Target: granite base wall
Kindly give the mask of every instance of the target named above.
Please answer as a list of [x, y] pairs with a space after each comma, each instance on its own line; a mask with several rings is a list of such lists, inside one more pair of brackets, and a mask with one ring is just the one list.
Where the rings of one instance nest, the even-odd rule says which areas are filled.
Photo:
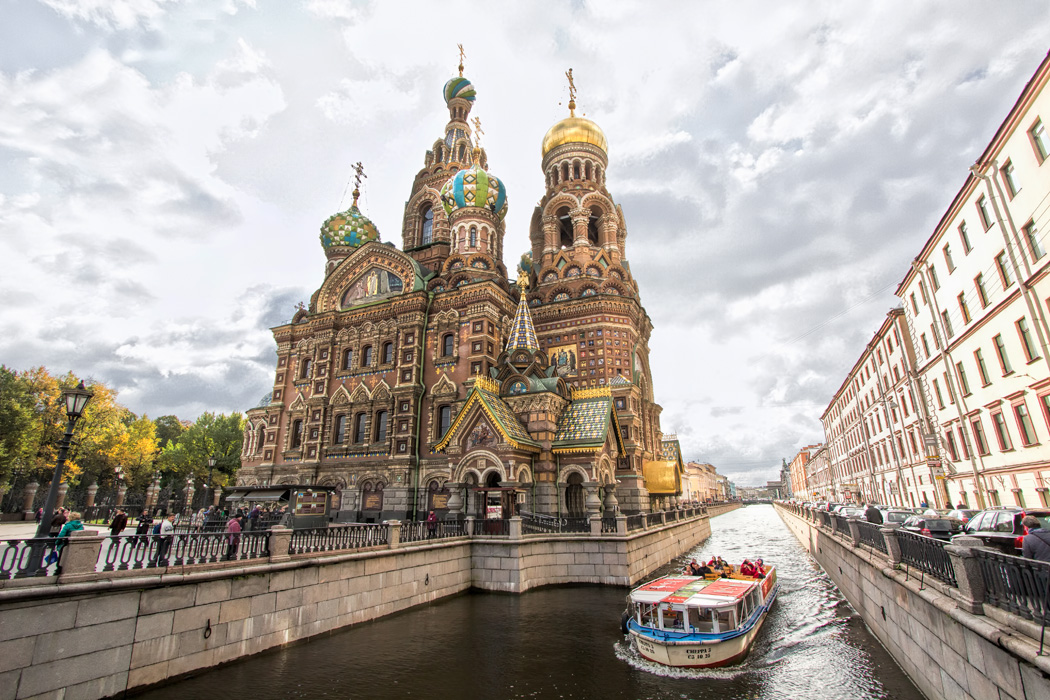
[[963, 609], [938, 582], [923, 581], [891, 567], [887, 559], [864, 548], [856, 548], [819, 528], [816, 524], [778, 506], [777, 512], [800, 542], [820, 565], [890, 654], [925, 696], [931, 700], [1050, 700], [1050, 659], [1038, 656], [1038, 640], [1022, 634], [1000, 619], [1007, 617], [1005, 612], [994, 616], [972, 614]]

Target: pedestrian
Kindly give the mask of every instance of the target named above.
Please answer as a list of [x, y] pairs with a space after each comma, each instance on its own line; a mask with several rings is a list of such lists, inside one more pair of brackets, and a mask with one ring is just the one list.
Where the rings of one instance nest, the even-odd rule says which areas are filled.
[[51, 521], [49, 535], [52, 536], [57, 536], [64, 525], [67, 521], [67, 517], [65, 509], [63, 508], [55, 512]]
[[924, 509], [928, 508], [928, 504], [926, 500], [924, 498], [920, 503], [920, 507]]
[[232, 561], [236, 556], [240, 541], [242, 528], [240, 517], [234, 517], [229, 520], [226, 526], [227, 538], [227, 550], [225, 558]]
[[43, 508], [41, 507], [37, 509], [35, 516], [35, 521], [39, 524], [43, 516]]
[[157, 534], [157, 546], [156, 557], [154, 560], [154, 566], [160, 566], [162, 562], [167, 566], [167, 560], [174, 535], [174, 523], [176, 516], [173, 512], [155, 526], [154, 530]]
[[870, 523], [879, 524], [883, 524], [884, 520], [880, 510], [873, 504], [869, 504], [865, 511], [865, 518]]
[[1022, 551], [1023, 557], [1043, 561], [1050, 562], [1050, 532], [1044, 529], [1039, 519], [1034, 516], [1029, 515], [1022, 518], [1022, 523], [1026, 529], [1027, 533], [1024, 537], [1022, 544]]
[[81, 513], [75, 512], [70, 514], [58, 533], [56, 549], [49, 555], [46, 560], [48, 564], [57, 563], [60, 558], [61, 552], [65, 545], [69, 536], [72, 532], [85, 530], [81, 520]]
[[432, 538], [436, 536], [437, 522], [437, 517], [434, 510], [430, 510], [426, 519], [428, 534], [428, 538]]
[[253, 531], [257, 530], [261, 514], [261, 510], [259, 505], [255, 505], [251, 511], [249, 517], [249, 530]]
[[964, 503], [960, 500], [957, 505], [956, 508], [960, 510], [962, 510], [966, 509], [966, 507]]
[[127, 517], [125, 513], [122, 509], [117, 509], [115, 514], [109, 526], [111, 537], [116, 537], [127, 527]]

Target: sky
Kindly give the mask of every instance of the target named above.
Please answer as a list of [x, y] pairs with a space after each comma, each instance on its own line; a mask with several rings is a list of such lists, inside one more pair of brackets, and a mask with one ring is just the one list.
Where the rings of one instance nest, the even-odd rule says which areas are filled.
[[351, 165], [361, 160], [367, 173], [360, 204], [386, 240], [401, 245], [401, 222], [413, 178], [448, 119], [440, 88], [455, 73], [462, 42], [491, 169], [509, 188], [505, 261], [511, 269], [528, 246], [528, 221], [543, 192], [540, 146], [545, 130], [566, 115], [566, 69], [573, 68], [579, 111], [600, 124], [609, 142], [608, 188], [626, 215], [628, 260], [655, 328], [650, 343], [654, 388], [665, 432], [678, 434], [685, 459], [712, 463], [740, 485], [765, 483], [803, 446], [824, 441], [820, 416], [889, 309], [900, 304], [893, 291], [1050, 46], [1050, 6], [1044, 2], [668, 2], [613, 0], [501, 3], [308, 0], [0, 0], [0, 363], [19, 370], [37, 366], [93, 378], [119, 389], [119, 400], [136, 413], [193, 419], [203, 411], [243, 411], [257, 404], [272, 384], [276, 355], [270, 327], [286, 322], [324, 279], [319, 226], [349, 204]]

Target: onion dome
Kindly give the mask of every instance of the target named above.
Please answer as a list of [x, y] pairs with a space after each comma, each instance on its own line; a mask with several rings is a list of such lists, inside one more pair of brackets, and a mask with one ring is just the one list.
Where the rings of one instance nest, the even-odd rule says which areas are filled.
[[569, 143], [586, 143], [596, 146], [607, 154], [607, 140], [601, 128], [594, 122], [584, 117], [570, 116], [558, 122], [550, 128], [544, 137], [542, 144], [542, 158], [558, 146]]
[[470, 81], [461, 75], [451, 78], [444, 86], [443, 94], [446, 104], [454, 98], [461, 98], [471, 102], [475, 101], [476, 93], [475, 89]]
[[[449, 179], [441, 189], [440, 194], [446, 214], [467, 207], [475, 207], [488, 209], [502, 221], [507, 214], [507, 198], [505, 186], [502, 181], [475, 164], [458, 172]], [[478, 159], [477, 154], [474, 159], [476, 164]]]
[[353, 202], [351, 207], [346, 211], [332, 215], [325, 221], [320, 230], [320, 237], [322, 245], [326, 251], [332, 248], [341, 247], [356, 248], [372, 241], [378, 241], [380, 237], [378, 230], [371, 220], [362, 214], [357, 205], [359, 192], [356, 188], [353, 192]]

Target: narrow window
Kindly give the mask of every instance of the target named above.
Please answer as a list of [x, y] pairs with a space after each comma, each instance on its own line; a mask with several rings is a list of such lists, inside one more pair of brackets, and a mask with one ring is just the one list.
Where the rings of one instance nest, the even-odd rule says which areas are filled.
[[371, 345], [363, 347], [361, 354], [361, 367], [370, 367], [373, 363], [373, 349]]
[[1037, 120], [1035, 124], [1029, 129], [1029, 134], [1033, 147], [1036, 151], [1037, 159], [1040, 164], [1045, 161], [1050, 151], [1050, 139], [1048, 139], [1045, 128], [1041, 120]]
[[334, 442], [341, 445], [345, 440], [347, 415], [338, 415], [336, 419]]
[[997, 270], [1004, 290], [1008, 288], [1013, 282], [1007, 266], [1005, 251], [998, 253], [995, 259]]
[[980, 218], [984, 228], [986, 230], [991, 227], [992, 221], [987, 206], [987, 202], [986, 197], [982, 194], [977, 201], [977, 206]]
[[302, 446], [303, 430], [303, 422], [301, 419], [297, 419], [292, 423], [291, 447], [296, 448]]
[[963, 459], [970, 459], [969, 448], [962, 424], [958, 428], [959, 444]]
[[965, 221], [963, 221], [958, 228], [960, 239], [963, 246], [964, 254], [968, 254], [972, 250], [972, 246], [968, 236], [968, 230]]
[[931, 355], [927, 337], [924, 332], [920, 337], [925, 356], [928, 359]]
[[939, 409], [944, 409], [945, 407], [938, 379], [933, 379], [932, 383]]
[[977, 416], [972, 419], [971, 424], [972, 431], [977, 450], [980, 455], [987, 455], [990, 453], [983, 429], [981, 418]]
[[977, 275], [974, 279], [975, 286], [982, 308], [987, 308], [989, 302], [988, 301], [987, 293], [983, 281], [983, 273]]
[[929, 266], [929, 273], [932, 285], [935, 291], [940, 289], [940, 285], [938, 277], [936, 271], [935, 266], [931, 263]]
[[1013, 449], [1007, 425], [1001, 412], [992, 413], [992, 418], [996, 436], [1000, 451], [1008, 451]]
[[1046, 252], [1040, 242], [1038, 232], [1033, 221], [1029, 221], [1023, 228], [1023, 232], [1031, 253], [1034, 260], [1038, 260], [1045, 256]]
[[439, 407], [439, 429], [438, 434], [439, 438], [443, 438], [447, 432], [450, 426], [451, 407], [447, 405]]
[[974, 356], [976, 361], [982, 383], [982, 386], [987, 386], [991, 383], [989, 377], [984, 359], [983, 358], [983, 351], [978, 347], [974, 352]]
[[1023, 445], [1027, 447], [1034, 445], [1037, 441], [1033, 425], [1025, 404], [1020, 402], [1013, 407]]
[[950, 320], [947, 310], [941, 312], [943, 327], [946, 337], [947, 338], [951, 338], [954, 334]]
[[1005, 376], [1013, 372], [1002, 335], [998, 333], [993, 339], [996, 349], [997, 355], [1003, 376]]
[[375, 443], [383, 442], [387, 439], [388, 413], [387, 411], [380, 411], [376, 413], [375, 421], [376, 425], [375, 432]]
[[342, 365], [343, 369], [348, 370], [352, 368], [353, 354], [353, 349], [346, 349], [343, 354], [343, 361]]
[[1050, 394], [1045, 394], [1039, 397], [1039, 402], [1048, 428], [1050, 428]]
[[1015, 178], [1015, 168], [1011, 161], [1007, 160], [1003, 165], [1000, 170], [1005, 187], [1010, 197], [1012, 198], [1017, 194], [1018, 190]]
[[478, 243], [478, 232], [476, 226], [471, 226], [469, 230], [469, 247], [476, 248]]
[[1029, 363], [1039, 358], [1040, 355], [1033, 342], [1030, 329], [1025, 318], [1023, 317], [1014, 322], [1021, 340], [1026, 359]]
[[354, 443], [361, 444], [366, 441], [367, 433], [366, 429], [367, 425], [366, 416], [364, 413], [359, 413], [356, 417], [355, 421], [354, 438]]
[[959, 456], [953, 432], [949, 428], [945, 433], [946, 440], [949, 451], [950, 457], [952, 461], [959, 461]]
[[948, 393], [949, 403], [954, 404], [955, 402], [955, 397], [951, 382], [949, 380], [947, 372], [943, 372], [942, 376], [944, 380], [945, 387]]
[[451, 333], [444, 336], [442, 340], [442, 356], [447, 357], [451, 356], [453, 354], [454, 346], [454, 334]]
[[971, 316], [966, 302], [964, 293], [960, 293], [957, 298], [961, 313], [965, 324], [971, 322]]
[[432, 207], [428, 206], [422, 211], [422, 227], [420, 240], [422, 245], [427, 245], [433, 242], [433, 227], [434, 215]]
[[309, 359], [302, 359], [301, 365], [300, 378], [303, 379], [309, 378], [310, 374], [311, 360]]
[[393, 363], [394, 356], [393, 349], [393, 342], [384, 343], [382, 350], [382, 364], [389, 364]]
[[920, 279], [919, 285], [919, 289], [922, 301], [924, 305], [928, 305], [928, 301], [925, 287], [924, 283]]
[[949, 271], [949, 274], [955, 270], [955, 265], [953, 261], [951, 252], [950, 245], [946, 243], [943, 247], [942, 251], [947, 267]]
[[971, 393], [965, 371], [964, 365], [961, 361], [956, 363], [956, 369], [961, 391], [962, 391], [964, 396], [968, 396]]

